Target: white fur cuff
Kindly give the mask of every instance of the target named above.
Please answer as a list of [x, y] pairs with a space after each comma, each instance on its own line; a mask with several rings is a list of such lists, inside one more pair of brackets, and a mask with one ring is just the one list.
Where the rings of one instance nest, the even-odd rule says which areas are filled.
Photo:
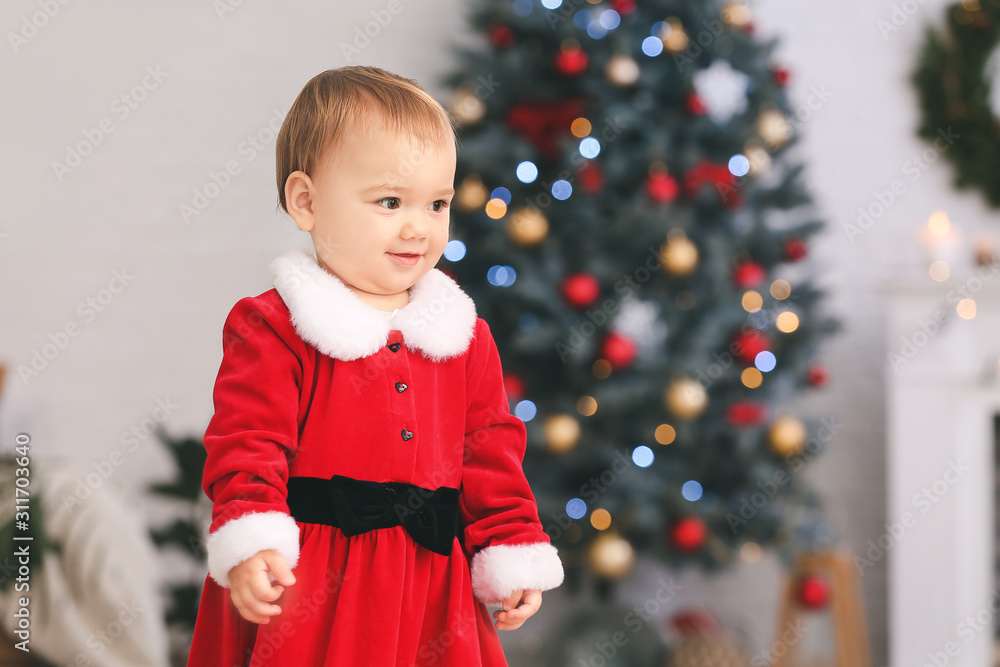
[[556, 548], [548, 542], [516, 545], [496, 545], [485, 548], [473, 557], [471, 567], [471, 580], [474, 594], [479, 601], [485, 604], [499, 604], [516, 590], [547, 590], [557, 587], [563, 582], [564, 570]]
[[229, 587], [228, 573], [232, 567], [248, 559], [260, 551], [270, 549], [277, 550], [285, 559], [290, 567], [295, 568], [299, 555], [299, 543], [300, 533], [298, 525], [290, 515], [277, 511], [270, 511], [259, 513], [249, 513], [226, 523], [209, 536], [206, 545], [209, 574], [221, 587]]

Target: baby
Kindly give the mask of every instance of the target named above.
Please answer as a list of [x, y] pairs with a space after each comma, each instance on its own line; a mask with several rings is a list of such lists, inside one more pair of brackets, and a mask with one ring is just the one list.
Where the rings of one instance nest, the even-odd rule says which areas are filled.
[[[506, 665], [495, 629], [514, 630], [541, 607], [541, 593], [563, 582], [563, 565], [538, 519], [536, 502], [521, 469], [525, 448], [525, 425], [510, 413], [496, 344], [470, 298], [436, 266], [448, 241], [457, 145], [453, 119], [413, 81], [373, 67], [353, 66], [324, 72], [307, 83], [290, 110], [277, 139], [277, 179], [280, 205], [312, 239], [316, 257], [297, 249], [272, 262], [275, 289], [237, 302], [224, 326], [225, 350], [214, 394], [216, 411], [206, 433], [205, 493], [213, 500], [213, 520], [207, 545], [209, 566], [188, 665]], [[502, 605], [491, 623], [486, 604]]]

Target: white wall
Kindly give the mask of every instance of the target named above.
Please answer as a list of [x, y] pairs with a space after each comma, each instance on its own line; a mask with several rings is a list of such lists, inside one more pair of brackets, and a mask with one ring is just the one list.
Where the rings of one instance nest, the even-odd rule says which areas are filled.
[[[13, 367], [30, 364], [33, 354], [70, 325], [79, 329], [36, 378], [8, 377], [2, 425], [6, 444], [18, 428], [33, 434], [36, 455], [65, 456], [87, 464], [124, 452], [111, 481], [133, 489], [168, 474], [165, 455], [151, 440], [133, 451], [122, 441], [126, 431], [157, 415], [158, 401], [172, 406], [166, 425], [172, 434], [200, 433], [212, 413], [211, 390], [221, 356], [221, 327], [228, 310], [240, 297], [267, 290], [269, 260], [292, 246], [309, 243], [287, 217], [276, 215], [272, 142], [254, 156], [243, 143], [285, 112], [304, 82], [321, 70], [346, 64], [339, 46], [388, 2], [325, 3], [244, 1], [220, 18], [210, 2], [142, 3], [104, 0], [69, 3], [16, 52], [8, 42], [0, 47], [5, 102], [0, 108], [4, 138], [5, 211], [0, 217], [0, 282], [3, 288], [0, 358]], [[908, 78], [926, 18], [939, 18], [943, 0], [924, 0], [899, 30], [883, 37], [877, 22], [891, 19], [894, 3], [853, 0], [831, 3], [760, 0], [754, 3], [759, 34], [783, 38], [778, 54], [792, 71], [791, 94], [802, 105], [816, 88], [831, 94], [801, 125], [808, 180], [830, 229], [811, 250], [832, 292], [828, 307], [845, 321], [847, 331], [827, 348], [832, 385], [805, 405], [813, 415], [838, 415], [845, 427], [810, 474], [823, 490], [848, 547], [863, 551], [885, 524], [883, 376], [887, 349], [878, 280], [918, 257], [913, 232], [934, 209], [945, 208], [959, 227], [995, 230], [997, 214], [986, 210], [977, 194], [952, 192], [950, 166], [937, 163], [914, 183], [904, 171], [905, 162], [926, 147], [912, 134], [918, 115]], [[403, 1], [404, 13], [381, 31], [358, 59], [417, 79], [440, 98], [436, 77], [449, 69], [447, 43], [463, 26], [464, 1]], [[781, 572], [772, 558], [708, 581], [686, 575], [688, 595], [709, 600], [730, 624], [748, 631], [754, 651], [771, 643]], [[862, 578], [877, 666], [886, 662], [886, 575], [881, 561]], [[863, 236], [850, 243], [843, 229], [895, 179], [906, 179], [907, 191]], [[232, 160], [241, 170], [201, 214], [186, 223], [178, 209]], [[98, 146], [60, 180], [51, 166], [104, 120], [109, 119]], [[34, 0], [9, 0], [3, 6], [0, 24], [6, 36], [40, 8]], [[128, 274], [128, 282], [91, 321], [78, 306], [89, 298], [105, 296], [117, 270]], [[117, 99], [145, 81], [150, 89], [125, 118]], [[161, 81], [146, 76], [150, 70], [163, 72]]]

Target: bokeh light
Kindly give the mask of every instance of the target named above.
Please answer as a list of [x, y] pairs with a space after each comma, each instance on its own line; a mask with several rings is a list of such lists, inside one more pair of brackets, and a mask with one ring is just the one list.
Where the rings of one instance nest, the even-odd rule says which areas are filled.
[[456, 262], [464, 258], [467, 250], [465, 244], [459, 240], [451, 240], [446, 245], [443, 255], [449, 261]]
[[531, 183], [535, 181], [538, 175], [538, 170], [536, 165], [530, 161], [523, 161], [516, 167], [516, 175], [519, 181], [523, 183]]
[[632, 458], [633, 462], [640, 467], [648, 467], [653, 463], [654, 457], [652, 450], [648, 447], [643, 445], [635, 448], [632, 453]]
[[754, 364], [761, 372], [769, 372], [775, 368], [776, 364], [776, 359], [774, 354], [769, 351], [762, 351], [755, 356]]
[[654, 435], [655, 438], [658, 443], [664, 445], [669, 445], [675, 440], [676, 434], [674, 427], [669, 424], [661, 424], [656, 429]]
[[694, 480], [689, 480], [682, 485], [681, 492], [682, 496], [687, 500], [693, 502], [700, 500], [703, 494], [703, 489], [701, 484]]
[[537, 406], [531, 401], [527, 399], [520, 401], [515, 405], [514, 414], [524, 422], [528, 422], [536, 416], [537, 412]]
[[748, 367], [741, 372], [741, 380], [745, 387], [752, 389], [760, 387], [763, 381], [763, 375], [756, 367]]
[[594, 528], [598, 530], [604, 530], [610, 527], [611, 523], [611, 515], [606, 509], [595, 509], [591, 515], [591, 523]]

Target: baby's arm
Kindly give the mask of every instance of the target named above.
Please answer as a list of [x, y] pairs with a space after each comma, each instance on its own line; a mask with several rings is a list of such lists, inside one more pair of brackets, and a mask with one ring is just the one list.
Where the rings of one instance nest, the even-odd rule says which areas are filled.
[[[470, 572], [473, 591], [478, 600], [486, 605], [507, 603], [511, 609], [501, 612], [499, 629], [513, 629], [536, 611], [541, 601], [540, 592], [554, 588], [562, 583], [565, 574], [559, 556], [539, 520], [536, 501], [521, 467], [526, 447], [526, 429], [522, 420], [511, 414], [504, 386], [499, 354], [486, 321], [479, 319], [468, 364], [465, 447], [460, 504], [464, 548], [471, 557]], [[505, 628], [512, 620], [516, 625]]]
[[[270, 609], [260, 601], [274, 601], [282, 593], [271, 588], [268, 571], [286, 584], [299, 555], [300, 529], [290, 514], [286, 502], [289, 462], [298, 445], [298, 412], [302, 371], [300, 343], [286, 315], [263, 297], [241, 299], [229, 314], [223, 332], [224, 352], [214, 393], [215, 413], [206, 431], [204, 442], [207, 455], [202, 483], [205, 493], [213, 502], [213, 517], [206, 546], [209, 574], [220, 587], [231, 588], [230, 573], [243, 575], [243, 587], [230, 593], [244, 618], [266, 618], [259, 611]], [[280, 560], [261, 556], [268, 551], [280, 556]]]
[[[271, 617], [281, 613], [281, 608], [275, 604], [267, 604], [278, 599], [284, 590], [284, 586], [291, 586], [296, 582], [291, 569], [278, 551], [270, 549], [261, 551], [250, 558], [233, 567], [229, 572], [229, 577], [232, 600], [243, 618], [253, 623], [268, 624]], [[277, 583], [271, 583], [269, 572], [276, 578]]]

